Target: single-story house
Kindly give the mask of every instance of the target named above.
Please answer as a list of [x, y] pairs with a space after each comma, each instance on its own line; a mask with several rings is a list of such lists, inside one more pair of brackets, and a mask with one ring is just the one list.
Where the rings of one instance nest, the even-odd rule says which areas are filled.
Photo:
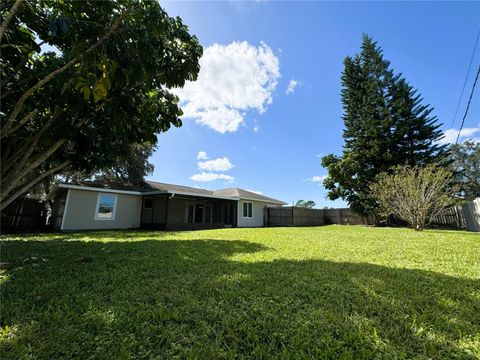
[[165, 229], [169, 230], [182, 229], [201, 229], [227, 227], [259, 227], [264, 226], [264, 207], [280, 207], [287, 204], [285, 202], [238, 188], [230, 188], [215, 191], [190, 187], [147, 181], [143, 187], [139, 188], [109, 185], [93, 182], [78, 184], [60, 184], [55, 193], [56, 203], [52, 216], [54, 229], [63, 230], [120, 229], [136, 228]]

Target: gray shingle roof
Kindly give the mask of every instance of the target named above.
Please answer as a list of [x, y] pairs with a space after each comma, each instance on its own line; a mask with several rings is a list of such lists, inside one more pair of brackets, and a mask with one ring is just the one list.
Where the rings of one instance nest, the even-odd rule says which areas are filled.
[[208, 195], [213, 196], [214, 191], [203, 189], [184, 186], [164, 183], [157, 182], [151, 181], [146, 181], [150, 188], [145, 191], [152, 191], [156, 190], [172, 192], [185, 192], [192, 193], [200, 195]]
[[239, 188], [231, 188], [216, 190], [210, 190], [178, 185], [163, 183], [152, 181], [145, 181], [142, 187], [137, 187], [127, 186], [120, 184], [96, 182], [97, 181], [88, 181], [75, 184], [84, 187], [88, 187], [98, 189], [107, 189], [133, 191], [147, 193], [156, 191], [170, 193], [186, 194], [216, 198], [230, 198], [236, 200], [241, 199], [264, 202], [270, 204], [287, 205], [285, 202]]
[[285, 202], [239, 188], [230, 188], [218, 190], [209, 190], [184, 186], [156, 182], [150, 181], [145, 182], [152, 188], [158, 190], [166, 191], [171, 193], [180, 192], [185, 192], [194, 194], [198, 194], [200, 196], [204, 195], [212, 197], [233, 198], [245, 199], [269, 203], [276, 204], [287, 204]]
[[246, 199], [253, 200], [270, 203], [279, 204], [288, 204], [284, 202], [276, 199], [275, 199], [256, 193], [246, 190], [239, 188], [230, 188], [226, 189], [223, 189], [215, 191], [214, 190], [214, 194], [220, 196], [226, 196], [237, 197], [241, 199]]

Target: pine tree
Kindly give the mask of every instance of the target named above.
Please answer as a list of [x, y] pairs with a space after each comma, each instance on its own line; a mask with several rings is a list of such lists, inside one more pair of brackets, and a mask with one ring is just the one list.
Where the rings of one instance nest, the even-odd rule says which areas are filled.
[[342, 84], [341, 98], [344, 112], [342, 118], [344, 122], [344, 149], [341, 157], [330, 154], [322, 158], [322, 165], [328, 169], [328, 176], [324, 182], [330, 200], [341, 198], [346, 200], [353, 209], [363, 214], [372, 214], [376, 207], [376, 201], [370, 195], [370, 187], [377, 175], [399, 165], [420, 165], [432, 163], [444, 156], [445, 148], [435, 144], [442, 136], [436, 117], [429, 116], [433, 109], [428, 105], [423, 105], [421, 96], [406, 81], [401, 74], [395, 75], [388, 61], [383, 58], [382, 51], [370, 37], [364, 35], [360, 53], [352, 57], [346, 57], [341, 80]]

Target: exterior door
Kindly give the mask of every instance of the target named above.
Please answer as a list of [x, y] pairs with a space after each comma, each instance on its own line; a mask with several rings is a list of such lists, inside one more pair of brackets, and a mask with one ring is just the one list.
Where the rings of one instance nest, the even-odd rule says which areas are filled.
[[195, 204], [195, 223], [203, 223], [204, 215], [204, 205], [202, 204]]
[[233, 225], [233, 217], [234, 211], [233, 206], [235, 205], [229, 202], [225, 204], [224, 213], [224, 224], [227, 225]]

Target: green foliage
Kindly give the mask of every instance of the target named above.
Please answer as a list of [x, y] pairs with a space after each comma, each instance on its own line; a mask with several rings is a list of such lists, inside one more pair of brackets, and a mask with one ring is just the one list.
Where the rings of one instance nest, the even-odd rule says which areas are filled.
[[322, 159], [322, 166], [328, 169], [328, 176], [324, 181], [324, 185], [328, 191], [328, 198], [332, 200], [340, 198], [345, 199], [355, 211], [365, 215], [373, 213], [377, 203], [369, 196], [369, 187], [377, 175], [397, 165], [421, 165], [437, 161], [443, 156], [444, 148], [435, 143], [442, 135], [436, 117], [430, 115], [432, 108], [423, 104], [420, 95], [400, 75], [395, 75], [388, 61], [383, 58], [382, 51], [370, 37], [364, 35], [360, 54], [345, 59], [342, 77], [342, 87], [341, 96], [344, 110], [343, 119], [345, 128], [343, 135], [345, 142], [342, 156], [328, 155]]
[[467, 141], [461, 144], [455, 144], [451, 146], [449, 153], [451, 164], [454, 174], [454, 183], [459, 186], [459, 195], [465, 199], [470, 200], [480, 196], [480, 142]]
[[[58, 173], [66, 170], [90, 172], [113, 166], [129, 149], [132, 144], [156, 144], [158, 133], [166, 131], [172, 126], [181, 126], [181, 110], [178, 105], [178, 98], [168, 90], [173, 87], [183, 86], [186, 80], [195, 80], [199, 71], [199, 60], [203, 51], [196, 37], [191, 35], [181, 19], [169, 17], [156, 1], [36, 1], [22, 3], [7, 30], [2, 41], [1, 73], [2, 81], [1, 145], [2, 149], [2, 206], [31, 182], [39, 181], [49, 173]], [[9, 7], [4, 7], [3, 16]]]
[[378, 175], [375, 183], [371, 185], [371, 191], [372, 195], [377, 201], [379, 205], [379, 209], [378, 214], [388, 217], [392, 215], [406, 222], [415, 230], [420, 231], [434, 219], [441, 211], [455, 203], [454, 195], [456, 191], [450, 186], [452, 175], [451, 171], [433, 164], [422, 166], [399, 166], [393, 169], [392, 173], [382, 173]]
[[119, 231], [53, 234], [2, 238], [2, 261], [12, 264], [0, 277], [2, 300], [2, 321], [0, 329], [0, 356], [2, 360], [30, 358], [41, 359], [153, 358], [178, 359], [353, 359], [474, 359], [480, 356], [480, 324], [478, 320], [480, 234], [455, 231], [435, 231], [413, 232], [407, 229], [372, 228], [353, 226], [327, 226], [314, 228], [284, 228], [228, 229], [180, 232], [163, 232]]
[[129, 146], [125, 154], [117, 155], [115, 164], [108, 168], [102, 169], [98, 172], [94, 174], [95, 179], [107, 183], [118, 183], [136, 186], [141, 186], [146, 176], [153, 173], [154, 167], [148, 160], [155, 148], [149, 143], [141, 145], [135, 144]]
[[314, 208], [316, 204], [315, 203], [314, 201], [310, 200], [298, 200], [295, 204], [296, 207], [309, 208]]

